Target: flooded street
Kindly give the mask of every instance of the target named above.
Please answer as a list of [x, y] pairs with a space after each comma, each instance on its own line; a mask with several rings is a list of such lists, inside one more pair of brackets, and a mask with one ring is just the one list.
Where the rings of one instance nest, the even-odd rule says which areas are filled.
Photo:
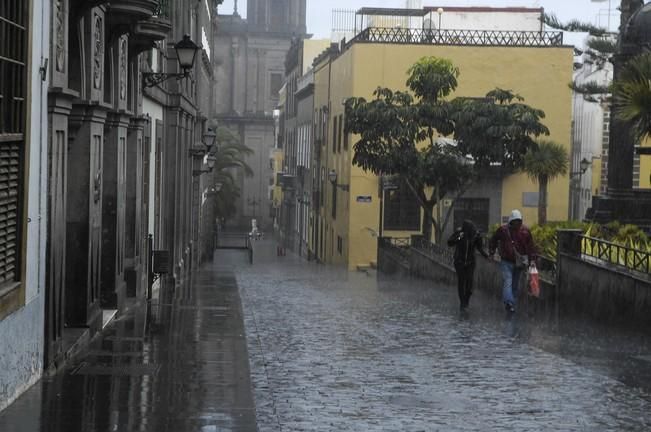
[[155, 298], [150, 307], [136, 305], [108, 326], [69, 367], [35, 385], [0, 415], [0, 432], [46, 432], [168, 431], [173, 432], [260, 431], [647, 431], [651, 426], [651, 349], [648, 337], [633, 330], [595, 325], [584, 319], [537, 315], [524, 304], [515, 316], [505, 315], [499, 300], [478, 292], [473, 296], [468, 314], [459, 315], [456, 288], [410, 279], [396, 279], [307, 262], [294, 255], [277, 256], [273, 240], [256, 241], [253, 266], [245, 250], [218, 250], [214, 262], [194, 273], [190, 287]]
[[644, 336], [596, 327], [555, 317], [528, 317], [525, 309], [511, 319], [505, 316], [498, 301], [476, 292], [468, 316], [459, 316], [456, 289], [414, 280], [377, 279], [375, 274], [351, 273], [302, 261], [293, 256], [277, 257], [270, 244], [264, 243], [257, 248], [255, 266], [238, 266], [235, 271], [242, 297], [258, 414], [258, 426], [260, 431], [374, 431], [561, 430], [565, 431], [648, 430], [651, 425], [651, 391], [649, 344]]

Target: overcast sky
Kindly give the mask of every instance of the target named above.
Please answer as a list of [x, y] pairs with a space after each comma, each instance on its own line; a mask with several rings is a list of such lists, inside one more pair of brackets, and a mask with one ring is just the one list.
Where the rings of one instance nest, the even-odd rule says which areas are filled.
[[[556, 14], [563, 22], [574, 18], [606, 27], [608, 20], [608, 10], [609, 0], [598, 2], [591, 0], [424, 0], [423, 5], [428, 6], [483, 6], [500, 7], [511, 6], [544, 7], [546, 12]], [[403, 7], [407, 4], [405, 0], [307, 0], [308, 13], [307, 18], [308, 33], [312, 33], [315, 38], [329, 38], [331, 30], [331, 10], [339, 8], [348, 9], [355, 9], [365, 6], [388, 7]], [[610, 21], [612, 30], [616, 30], [619, 15], [616, 8], [619, 4], [619, 0], [612, 0], [612, 9]], [[219, 8], [221, 14], [231, 14], [233, 9], [233, 0], [225, 0], [223, 5]], [[242, 16], [246, 16], [246, 0], [239, 0], [238, 10]]]

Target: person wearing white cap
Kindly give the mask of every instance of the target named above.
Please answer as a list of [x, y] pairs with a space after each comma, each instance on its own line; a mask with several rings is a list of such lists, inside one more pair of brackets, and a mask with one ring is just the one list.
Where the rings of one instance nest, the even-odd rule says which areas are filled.
[[536, 252], [533, 238], [530, 231], [523, 223], [522, 213], [518, 210], [514, 209], [509, 216], [508, 223], [498, 228], [489, 241], [489, 254], [493, 255], [497, 249], [501, 258], [500, 265], [503, 279], [502, 296], [503, 302], [507, 312], [514, 313], [517, 300], [520, 276], [527, 266], [535, 264], [536, 256]]

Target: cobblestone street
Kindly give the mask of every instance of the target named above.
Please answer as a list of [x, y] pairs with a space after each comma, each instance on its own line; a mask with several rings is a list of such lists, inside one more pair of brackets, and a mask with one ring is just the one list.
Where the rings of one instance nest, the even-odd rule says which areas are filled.
[[352, 273], [303, 261], [294, 256], [277, 257], [272, 242], [257, 242], [255, 265], [250, 266], [237, 254], [226, 253], [220, 262], [234, 265], [242, 299], [260, 431], [449, 431], [454, 430], [553, 431], [642, 431], [651, 428], [651, 350], [647, 337], [627, 331], [597, 327], [559, 317], [527, 316], [526, 307], [511, 320], [505, 316], [498, 301], [476, 292], [467, 318], [459, 315], [455, 289], [413, 280], [377, 279], [375, 274]]

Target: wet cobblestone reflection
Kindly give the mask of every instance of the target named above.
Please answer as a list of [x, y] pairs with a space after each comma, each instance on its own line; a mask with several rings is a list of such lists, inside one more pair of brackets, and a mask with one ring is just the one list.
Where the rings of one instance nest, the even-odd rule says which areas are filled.
[[646, 336], [597, 328], [555, 317], [551, 320], [516, 315], [511, 321], [504, 316], [498, 301], [478, 293], [473, 299], [468, 318], [458, 316], [455, 290], [420, 281], [383, 279], [303, 262], [293, 257], [276, 257], [271, 244], [259, 243], [254, 267], [237, 266], [236, 273], [243, 303], [260, 431], [543, 431], [642, 431], [651, 429], [651, 400], [649, 371], [651, 364], [637, 357], [651, 351]]

